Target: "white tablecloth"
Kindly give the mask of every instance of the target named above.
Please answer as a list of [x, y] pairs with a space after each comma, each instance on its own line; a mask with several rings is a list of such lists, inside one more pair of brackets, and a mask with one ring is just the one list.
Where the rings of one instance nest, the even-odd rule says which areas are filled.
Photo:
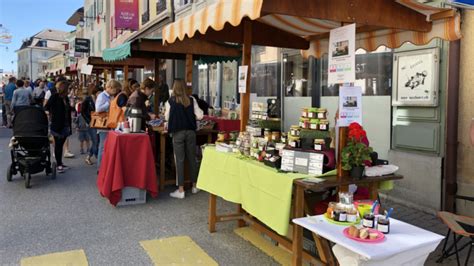
[[385, 241], [374, 244], [358, 242], [345, 237], [343, 233], [345, 226], [341, 226], [330, 223], [321, 215], [317, 216], [294, 219], [293, 222], [307, 229], [336, 244], [333, 249], [336, 257], [341, 265], [423, 265], [430, 252], [435, 250], [444, 237], [398, 220], [391, 218], [390, 234], [385, 235]]

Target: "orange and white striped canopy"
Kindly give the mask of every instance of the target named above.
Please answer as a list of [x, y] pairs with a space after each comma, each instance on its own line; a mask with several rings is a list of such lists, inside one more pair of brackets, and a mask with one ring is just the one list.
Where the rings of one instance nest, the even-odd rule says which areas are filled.
[[[164, 44], [170, 44], [178, 40], [182, 40], [187, 37], [192, 38], [196, 33], [205, 34], [210, 28], [216, 31], [222, 30], [227, 22], [236, 28], [244, 18], [255, 20], [306, 39], [310, 41], [310, 49], [301, 51], [304, 57], [312, 56], [319, 57], [328, 51], [328, 40], [320, 37], [321, 34], [327, 33], [331, 30], [341, 26], [341, 22], [312, 18], [285, 15], [281, 14], [261, 14], [263, 2], [272, 0], [218, 0], [217, 2], [187, 16], [179, 19], [175, 22], [164, 27], [162, 33]], [[392, 48], [400, 47], [405, 41], [420, 45], [426, 44], [434, 38], [439, 38], [451, 41], [461, 38], [460, 19], [459, 15], [450, 16], [436, 20], [432, 20], [433, 15], [450, 10], [421, 4], [415, 0], [396, 0], [396, 2], [426, 16], [427, 21], [432, 21], [432, 29], [428, 32], [420, 32], [391, 29], [381, 29], [357, 34], [357, 48], [362, 48], [368, 51], [372, 51], [383, 45]]]

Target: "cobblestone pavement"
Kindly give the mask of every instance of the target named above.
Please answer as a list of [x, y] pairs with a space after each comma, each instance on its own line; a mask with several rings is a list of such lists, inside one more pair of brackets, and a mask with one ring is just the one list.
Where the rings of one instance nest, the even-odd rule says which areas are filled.
[[[393, 217], [397, 219], [414, 225], [429, 231], [445, 236], [448, 230], [447, 226], [444, 225], [439, 218], [432, 214], [414, 209], [400, 204], [395, 202], [391, 200], [383, 200], [382, 198], [382, 202], [385, 206], [389, 206], [394, 208]], [[435, 252], [431, 253], [426, 262], [425, 265], [456, 265], [456, 259], [455, 255], [449, 258], [444, 260], [442, 264], [436, 263], [436, 261], [441, 255], [442, 248], [444, 243], [444, 240], [437, 248]], [[460, 261], [463, 266], [464, 262], [467, 256], [467, 249], [466, 249], [460, 253]], [[474, 265], [473, 253], [471, 256], [471, 263], [468, 265]]]

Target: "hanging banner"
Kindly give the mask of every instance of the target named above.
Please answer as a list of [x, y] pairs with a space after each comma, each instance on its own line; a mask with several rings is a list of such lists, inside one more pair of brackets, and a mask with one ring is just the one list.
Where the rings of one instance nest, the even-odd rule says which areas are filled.
[[328, 84], [334, 84], [351, 83], [355, 82], [355, 43], [356, 25], [352, 24], [346, 26], [330, 30], [328, 63]]
[[119, 29], [136, 31], [139, 27], [139, 11], [138, 0], [115, 0], [115, 15], [114, 13], [115, 21], [115, 29]]
[[339, 91], [339, 115], [338, 126], [345, 127], [349, 126], [352, 122], [356, 122], [362, 125], [362, 91], [361, 87], [341, 87]]
[[247, 91], [247, 82], [248, 66], [246, 65], [244, 66], [239, 66], [238, 77], [238, 81], [239, 93], [246, 93]]

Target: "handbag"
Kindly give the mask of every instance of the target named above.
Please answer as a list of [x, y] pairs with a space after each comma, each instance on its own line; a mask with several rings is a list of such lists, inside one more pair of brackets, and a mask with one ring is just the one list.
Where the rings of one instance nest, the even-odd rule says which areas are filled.
[[90, 128], [101, 129], [108, 129], [107, 124], [108, 117], [108, 113], [106, 112], [91, 112], [91, 115]]

